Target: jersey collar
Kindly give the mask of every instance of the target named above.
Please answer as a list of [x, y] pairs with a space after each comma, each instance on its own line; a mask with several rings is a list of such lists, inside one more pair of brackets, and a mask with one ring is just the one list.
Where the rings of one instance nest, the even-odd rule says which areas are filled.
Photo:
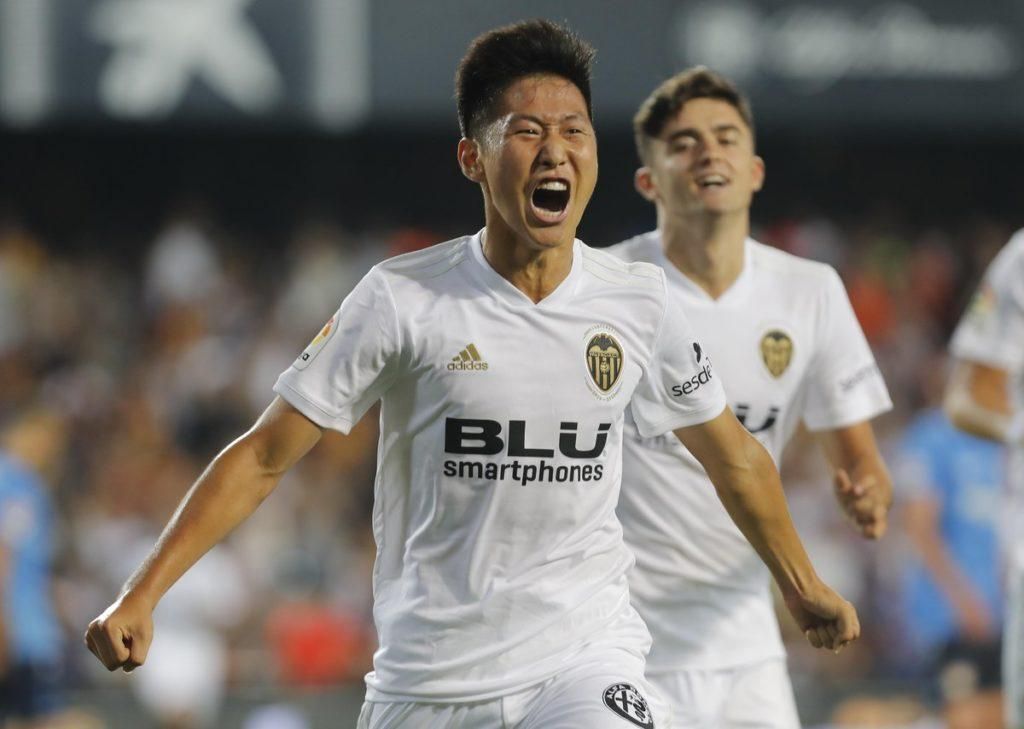
[[660, 234], [655, 230], [648, 235], [646, 243], [650, 260], [663, 268], [670, 283], [689, 300], [707, 306], [730, 306], [744, 301], [749, 290], [753, 276], [753, 239], [745, 238], [743, 267], [738, 277], [726, 291], [716, 299], [711, 297], [705, 290], [679, 270], [665, 255]]
[[572, 264], [569, 274], [548, 296], [536, 304], [525, 294], [494, 270], [483, 254], [484, 228], [469, 241], [470, 254], [475, 264], [479, 280], [490, 295], [508, 305], [519, 308], [550, 308], [558, 306], [571, 297], [577, 288], [583, 270], [582, 259], [581, 241], [574, 239]]

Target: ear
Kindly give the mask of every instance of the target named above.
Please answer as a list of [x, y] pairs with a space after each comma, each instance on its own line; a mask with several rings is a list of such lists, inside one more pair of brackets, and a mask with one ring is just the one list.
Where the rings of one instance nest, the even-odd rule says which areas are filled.
[[657, 201], [657, 190], [653, 180], [650, 168], [643, 166], [636, 170], [634, 177], [634, 186], [638, 193], [647, 200], [652, 203]]
[[766, 172], [765, 162], [761, 157], [755, 155], [753, 161], [753, 189], [755, 193], [761, 190], [764, 184]]
[[481, 152], [479, 143], [474, 140], [466, 138], [462, 138], [459, 142], [457, 149], [457, 156], [459, 165], [462, 172], [466, 177], [472, 181], [482, 184], [485, 180], [481, 158]]

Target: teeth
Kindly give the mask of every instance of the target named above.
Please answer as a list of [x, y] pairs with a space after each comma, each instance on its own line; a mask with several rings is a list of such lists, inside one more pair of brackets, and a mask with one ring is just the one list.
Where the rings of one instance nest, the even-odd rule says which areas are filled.
[[563, 191], [568, 190], [568, 185], [564, 181], [556, 180], [549, 180], [541, 183], [537, 189], [541, 189], [557, 191]]
[[699, 184], [704, 187], [712, 185], [723, 185], [727, 183], [724, 177], [716, 175], [712, 175], [700, 179]]

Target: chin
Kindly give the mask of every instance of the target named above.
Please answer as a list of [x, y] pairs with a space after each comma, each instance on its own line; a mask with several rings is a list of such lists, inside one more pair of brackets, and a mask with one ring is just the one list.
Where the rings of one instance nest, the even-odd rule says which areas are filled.
[[733, 206], [722, 204], [705, 204], [696, 207], [696, 209], [703, 215], [706, 216], [719, 217], [727, 215], [735, 211], [734, 210]]
[[537, 247], [541, 249], [553, 249], [570, 243], [574, 240], [575, 227], [571, 225], [570, 220], [565, 220], [557, 224], [550, 224], [546, 225], [533, 220], [528, 219], [523, 221], [523, 225], [520, 232]]
[[540, 230], [530, 229], [527, 234], [527, 238], [537, 249], [546, 250], [557, 249], [566, 243], [566, 237], [553, 231], [547, 230]]

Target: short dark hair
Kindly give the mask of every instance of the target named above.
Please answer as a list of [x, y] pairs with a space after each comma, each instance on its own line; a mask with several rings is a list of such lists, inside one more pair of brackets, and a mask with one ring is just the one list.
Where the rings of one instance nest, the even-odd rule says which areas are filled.
[[490, 120], [495, 111], [495, 103], [506, 89], [520, 78], [540, 74], [549, 74], [565, 78], [579, 89], [586, 103], [588, 115], [593, 118], [590, 85], [594, 48], [567, 28], [547, 20], [536, 19], [505, 26], [486, 32], [473, 40], [457, 68], [455, 79], [457, 107], [461, 134], [468, 138], [478, 133], [482, 122]]
[[709, 98], [723, 101], [733, 106], [754, 136], [754, 124], [752, 111], [749, 102], [732, 82], [704, 66], [696, 66], [685, 70], [670, 78], [657, 87], [641, 105], [633, 120], [634, 134], [638, 152], [642, 160], [646, 159], [647, 142], [661, 134], [667, 124], [688, 101], [699, 98]]

